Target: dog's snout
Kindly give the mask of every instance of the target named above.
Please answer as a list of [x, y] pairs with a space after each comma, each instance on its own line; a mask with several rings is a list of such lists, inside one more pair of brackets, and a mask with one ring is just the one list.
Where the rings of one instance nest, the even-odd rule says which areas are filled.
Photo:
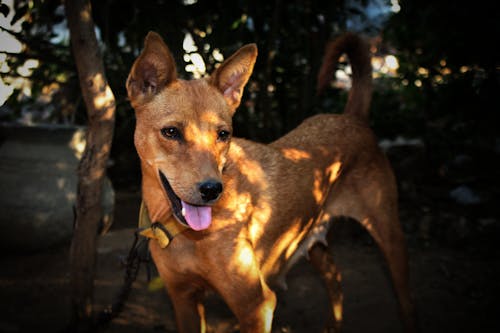
[[203, 182], [199, 186], [199, 191], [201, 195], [202, 200], [206, 202], [214, 200], [218, 198], [221, 193], [223, 189], [222, 183], [218, 181], [211, 180]]

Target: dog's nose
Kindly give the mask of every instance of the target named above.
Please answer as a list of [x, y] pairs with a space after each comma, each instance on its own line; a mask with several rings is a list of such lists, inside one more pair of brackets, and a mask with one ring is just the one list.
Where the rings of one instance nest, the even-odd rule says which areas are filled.
[[223, 189], [222, 183], [218, 181], [209, 180], [204, 182], [199, 185], [199, 190], [201, 194], [201, 198], [206, 202], [214, 200], [218, 198]]

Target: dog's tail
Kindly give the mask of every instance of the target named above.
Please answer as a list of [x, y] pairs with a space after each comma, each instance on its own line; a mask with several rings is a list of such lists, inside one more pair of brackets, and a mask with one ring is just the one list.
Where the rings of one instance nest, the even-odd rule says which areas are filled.
[[372, 94], [373, 87], [372, 82], [372, 72], [371, 59], [368, 42], [363, 38], [356, 34], [352, 33], [346, 33], [333, 41], [329, 42], [326, 47], [322, 65], [318, 74], [317, 91], [319, 96], [329, 84], [335, 72], [337, 64], [341, 55], [346, 52], [351, 64], [352, 72], [352, 86], [350, 90], [347, 103], [344, 109], [344, 113], [351, 115], [368, 122], [369, 114], [369, 110]]

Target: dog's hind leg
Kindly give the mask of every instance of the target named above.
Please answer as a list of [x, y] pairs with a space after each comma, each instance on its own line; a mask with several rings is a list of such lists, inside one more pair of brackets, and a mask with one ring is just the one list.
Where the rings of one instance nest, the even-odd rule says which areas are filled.
[[409, 285], [409, 270], [407, 248], [403, 232], [399, 224], [397, 213], [393, 213], [386, 217], [382, 212], [381, 216], [373, 217], [369, 217], [362, 221], [363, 224], [376, 242], [386, 260], [393, 283], [394, 289], [399, 302], [402, 320], [406, 332], [415, 332], [416, 328], [415, 316], [415, 312]]
[[324, 282], [329, 296], [329, 311], [330, 311], [327, 323], [324, 332], [329, 333], [340, 332], [341, 322], [342, 324], [343, 304], [343, 296], [341, 286], [341, 274], [335, 265], [333, 257], [328, 248], [323, 243], [316, 243], [309, 251], [309, 256], [311, 264], [316, 268]]
[[406, 332], [415, 332], [416, 328], [415, 312], [410, 290], [408, 257], [405, 239], [398, 217], [397, 194], [396, 185], [392, 174], [388, 168], [373, 168], [367, 173], [363, 174], [364, 179], [372, 180], [359, 184], [359, 177], [345, 177], [340, 185], [332, 190], [332, 194], [325, 205], [325, 209], [331, 216], [347, 216], [355, 219], [365, 228], [375, 241], [382, 253], [386, 261], [400, 307], [401, 316]]
[[406, 241], [399, 219], [397, 189], [396, 182], [392, 173], [389, 167], [373, 168], [365, 176], [373, 181], [365, 183], [363, 187], [358, 187], [358, 201], [360, 209], [355, 217], [365, 228], [376, 242], [386, 261], [392, 279], [395, 292], [399, 302], [402, 321], [406, 332], [415, 332], [416, 328], [416, 323], [414, 305], [410, 291], [409, 276], [409, 262]]

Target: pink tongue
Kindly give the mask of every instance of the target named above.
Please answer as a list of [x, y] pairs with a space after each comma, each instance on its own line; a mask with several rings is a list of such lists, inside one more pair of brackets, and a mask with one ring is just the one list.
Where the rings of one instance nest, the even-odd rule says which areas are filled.
[[183, 211], [183, 215], [186, 221], [191, 228], [197, 231], [205, 229], [209, 227], [212, 219], [211, 214], [211, 206], [195, 206], [188, 204], [181, 200]]

